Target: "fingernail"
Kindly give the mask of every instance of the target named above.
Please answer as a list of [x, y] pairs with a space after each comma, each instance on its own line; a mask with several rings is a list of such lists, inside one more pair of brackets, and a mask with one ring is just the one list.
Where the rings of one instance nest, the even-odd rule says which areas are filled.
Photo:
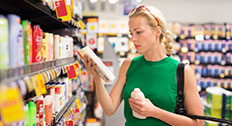
[[86, 57], [87, 57], [87, 54], [83, 55]]
[[96, 62], [94, 65], [97, 66]]

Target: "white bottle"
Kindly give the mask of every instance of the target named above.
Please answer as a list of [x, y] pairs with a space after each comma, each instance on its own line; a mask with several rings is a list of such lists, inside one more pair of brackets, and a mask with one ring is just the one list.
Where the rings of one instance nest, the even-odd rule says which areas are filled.
[[[132, 91], [131, 96], [132, 98], [142, 100], [140, 101], [145, 102], [145, 97], [141, 90], [139, 88], [135, 88], [133, 92]], [[144, 119], [146, 119], [146, 117], [142, 116], [137, 113], [133, 111], [133, 116], [137, 118]]]

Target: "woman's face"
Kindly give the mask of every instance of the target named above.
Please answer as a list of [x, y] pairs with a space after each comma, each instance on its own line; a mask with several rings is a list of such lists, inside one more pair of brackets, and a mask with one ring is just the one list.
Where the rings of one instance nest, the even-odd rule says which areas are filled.
[[134, 17], [130, 18], [129, 23], [129, 29], [131, 36], [131, 41], [133, 42], [135, 47], [140, 54], [143, 54], [153, 49], [158, 39], [156, 39], [157, 37], [157, 35], [153, 28], [149, 25], [146, 19], [146, 18], [139, 16], [138, 17]]

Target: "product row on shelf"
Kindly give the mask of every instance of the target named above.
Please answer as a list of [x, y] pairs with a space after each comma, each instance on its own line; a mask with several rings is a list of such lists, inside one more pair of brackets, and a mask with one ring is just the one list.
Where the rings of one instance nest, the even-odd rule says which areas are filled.
[[[78, 62], [73, 61], [69, 63], [61, 66], [52, 67], [49, 69], [44, 69], [44, 71], [36, 71], [35, 73], [26, 75], [25, 77], [10, 81], [10, 80], [1, 82], [0, 95], [0, 118], [1, 116], [0, 124], [4, 125], [29, 126], [33, 125], [44, 126], [63, 125], [72, 126], [77, 124], [81, 126], [84, 125], [86, 117], [86, 113], [87, 100], [85, 96], [85, 91], [93, 91], [93, 83], [89, 76], [90, 76], [87, 72], [83, 67], [83, 63], [81, 66]], [[72, 80], [69, 79], [73, 76]], [[14, 114], [16, 111], [17, 115]], [[74, 68], [71, 66], [75, 66]]]
[[15, 14], [19, 15], [24, 19], [30, 20], [34, 24], [40, 24], [42, 28], [43, 29], [48, 32], [49, 31], [54, 29], [71, 28], [81, 28], [85, 27], [85, 25], [82, 20], [82, 3], [84, 3], [80, 0], [29, 0], [10, 0], [6, 1], [1, 1], [0, 4], [0, 10], [2, 14], [14, 13]]
[[0, 36], [1, 40], [0, 45], [1, 50], [0, 55], [1, 58], [0, 63], [0, 69], [3, 69], [19, 67], [28, 64], [40, 62], [44, 61], [48, 61], [56, 59], [64, 58], [73, 56], [73, 38], [68, 36], [61, 36], [56, 34], [44, 32], [43, 31], [38, 25], [35, 25], [31, 26], [29, 22], [25, 20], [21, 21], [19, 16], [10, 14], [12, 15], [7, 15], [7, 19], [2, 16], [0, 17], [0, 21], [3, 22], [0, 26], [0, 31], [1, 35]]
[[[203, 101], [204, 109], [204, 115], [207, 116], [224, 119], [229, 120], [231, 120], [232, 104], [231, 100], [232, 98], [232, 92], [222, 88], [214, 86], [215, 87], [210, 87], [206, 88], [206, 94], [202, 97]], [[229, 126], [226, 124], [221, 124], [216, 122], [206, 121], [205, 120], [205, 125], [208, 126]]]
[[232, 24], [226, 23], [222, 24], [214, 23], [196, 24], [182, 24], [177, 22], [176, 22], [169, 23], [169, 27], [168, 25], [169, 30], [173, 32], [175, 35], [179, 36], [180, 39], [184, 39], [193, 38], [197, 40], [202, 40], [207, 39], [205, 40], [211, 39], [218, 40], [230, 40], [232, 37], [232, 28], [231, 26]]

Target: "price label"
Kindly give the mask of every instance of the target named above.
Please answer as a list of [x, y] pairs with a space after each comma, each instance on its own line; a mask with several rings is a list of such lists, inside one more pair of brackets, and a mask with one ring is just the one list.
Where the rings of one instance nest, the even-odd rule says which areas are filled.
[[73, 112], [74, 120], [78, 120], [81, 119], [81, 114], [79, 108], [76, 108], [72, 110]]
[[46, 91], [44, 79], [42, 75], [43, 74], [38, 74], [36, 77], [38, 83], [39, 89], [41, 93], [42, 94], [46, 94]]
[[75, 65], [76, 69], [77, 76], [82, 74], [81, 69], [81, 67], [79, 63], [77, 62], [73, 65]]
[[77, 106], [77, 108], [83, 107], [82, 106], [80, 99], [76, 99], [75, 102]]
[[0, 108], [1, 118], [4, 123], [8, 125], [9, 125], [13, 122], [16, 122], [23, 119], [24, 117], [23, 106], [23, 102], [20, 94], [18, 88], [14, 87], [9, 88], [5, 87], [1, 87], [0, 94]]
[[69, 79], [75, 79], [77, 77], [77, 73], [74, 65], [69, 65], [71, 66], [66, 66], [67, 74]]
[[25, 77], [24, 80], [27, 86], [28, 92], [32, 92], [34, 88], [31, 80], [29, 77]]
[[74, 121], [72, 120], [67, 120], [69, 121], [65, 121], [65, 126], [74, 126]]

